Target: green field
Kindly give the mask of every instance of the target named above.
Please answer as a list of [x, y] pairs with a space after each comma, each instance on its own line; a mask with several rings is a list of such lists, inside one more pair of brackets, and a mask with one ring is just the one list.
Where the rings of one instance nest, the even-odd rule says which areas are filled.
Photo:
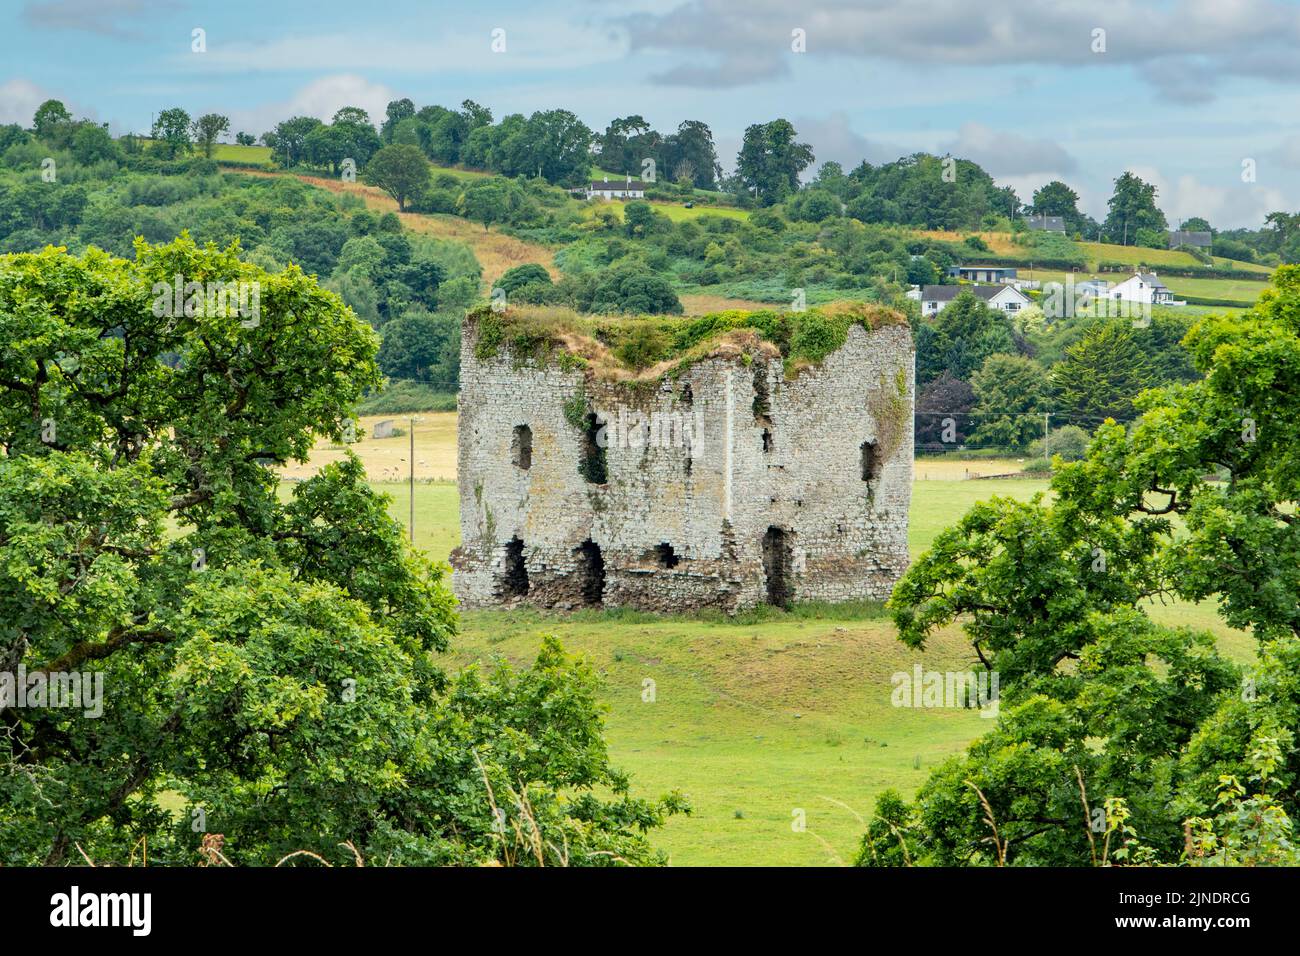
[[219, 163], [232, 163], [251, 164], [270, 168], [273, 164], [271, 147], [255, 145], [249, 146], [233, 144], [216, 144], [214, 149], [212, 158]]
[[[543, 633], [557, 634], [569, 650], [589, 658], [602, 675], [608, 707], [607, 738], [616, 763], [632, 773], [637, 792], [651, 796], [676, 787], [689, 794], [696, 812], [673, 820], [655, 839], [677, 865], [815, 865], [850, 861], [877, 794], [890, 786], [910, 794], [939, 762], [960, 750], [989, 725], [974, 712], [895, 708], [890, 705], [890, 675], [920, 662], [926, 669], [949, 670], [970, 668], [972, 657], [957, 628], [946, 630], [921, 654], [898, 643], [891, 624], [878, 608], [802, 609], [789, 613], [765, 609], [731, 619], [658, 616], [615, 611], [554, 614], [538, 611], [468, 611], [450, 657], [459, 666], [499, 655], [519, 664], [532, 659]], [[1015, 479], [994, 481], [924, 480], [915, 482], [909, 544], [916, 555], [976, 501], [997, 494], [1023, 499], [1046, 489], [1044, 480]], [[442, 560], [459, 540], [456, 486], [446, 481], [416, 484], [416, 545]], [[1178, 604], [1152, 610], [1165, 623], [1214, 629], [1227, 652], [1242, 660], [1251, 657], [1251, 639], [1223, 627], [1207, 608]], [[410, 500], [406, 484], [385, 483], [375, 486], [392, 497], [391, 513], [405, 524]], [[643, 680], [655, 681], [655, 702], [642, 701]], [[806, 832], [790, 828], [796, 810], [806, 814]]]
[[[1134, 265], [1144, 263], [1157, 268], [1162, 265], [1196, 268], [1205, 266], [1192, 255], [1178, 250], [1156, 249], [1138, 246], [1127, 246], [1089, 242], [1074, 243], [1088, 258], [1090, 267], [1095, 268], [1099, 261], [1130, 263]], [[1231, 268], [1255, 272], [1268, 273], [1272, 270], [1266, 266], [1218, 257], [1213, 257], [1214, 266], [1221, 268]]]

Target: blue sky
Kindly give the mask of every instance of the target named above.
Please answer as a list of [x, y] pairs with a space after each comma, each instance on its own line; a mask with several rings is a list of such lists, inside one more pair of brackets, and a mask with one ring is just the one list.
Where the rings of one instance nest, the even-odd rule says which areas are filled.
[[[791, 119], [821, 160], [880, 162], [921, 149], [973, 158], [1028, 200], [1035, 186], [1060, 177], [1080, 191], [1086, 211], [1101, 216], [1114, 178], [1127, 168], [1158, 184], [1160, 204], [1172, 221], [1203, 214], [1219, 227], [1258, 226], [1268, 210], [1300, 208], [1300, 7], [1289, 0], [1062, 0], [1033, 3], [1016, 0], [833, 0], [812, 5], [754, 0], [450, 3], [439, 0], [221, 0], [0, 0], [0, 122], [29, 122], [36, 104], [52, 95], [118, 131], [147, 130], [153, 112], [172, 106], [228, 114], [234, 128], [260, 134], [287, 116], [305, 113], [327, 118], [342, 104], [361, 105], [378, 118], [392, 97], [453, 106], [470, 97], [498, 115], [557, 107], [572, 109], [598, 132], [614, 117], [638, 112], [663, 131], [692, 118], [710, 123], [725, 167], [731, 165], [745, 126], [781, 116]], [[207, 52], [191, 52], [192, 30], [205, 30]], [[505, 52], [492, 52], [492, 30], [505, 30]], [[1252, 161], [1255, 181], [1243, 182], [1243, 162]], [[794, 52], [794, 31], [803, 31], [804, 52]]]

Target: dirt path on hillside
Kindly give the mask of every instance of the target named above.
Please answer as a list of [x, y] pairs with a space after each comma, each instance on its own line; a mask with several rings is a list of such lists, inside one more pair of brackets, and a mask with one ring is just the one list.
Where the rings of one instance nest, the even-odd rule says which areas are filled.
[[[527, 242], [450, 215], [413, 213], [397, 213], [405, 228], [441, 239], [460, 241], [470, 246], [483, 269], [483, 277], [489, 287], [510, 268], [529, 263], [542, 264], [557, 280], [561, 274], [555, 265], [553, 251], [542, 245]], [[397, 212], [397, 203], [379, 188], [359, 183], [347, 183], [337, 179], [303, 174], [235, 169], [226, 172], [270, 178], [291, 175], [303, 182], [336, 193], [349, 193], [360, 196], [369, 208], [378, 212]]]

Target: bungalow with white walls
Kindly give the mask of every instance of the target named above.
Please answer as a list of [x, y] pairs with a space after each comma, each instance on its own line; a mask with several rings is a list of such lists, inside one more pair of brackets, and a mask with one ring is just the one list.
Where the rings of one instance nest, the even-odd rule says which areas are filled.
[[1035, 215], [1026, 218], [1026, 225], [1030, 231], [1043, 231], [1064, 234], [1066, 229], [1063, 217], [1059, 216]]
[[1173, 294], [1154, 272], [1148, 273], [1138, 272], [1129, 278], [1113, 286], [1109, 291], [1111, 298], [1117, 301], [1134, 302], [1153, 305], [1182, 305], [1186, 303], [1173, 300]]
[[1030, 298], [1012, 285], [927, 285], [920, 290], [921, 316], [935, 315], [948, 305], [963, 291], [969, 291], [988, 305], [1006, 313], [1015, 313], [1031, 304]]
[[589, 199], [598, 198], [604, 200], [620, 200], [641, 199], [645, 198], [645, 184], [640, 181], [635, 181], [628, 177], [625, 182], [611, 181], [607, 177], [602, 181], [591, 182], [585, 191], [585, 197]]

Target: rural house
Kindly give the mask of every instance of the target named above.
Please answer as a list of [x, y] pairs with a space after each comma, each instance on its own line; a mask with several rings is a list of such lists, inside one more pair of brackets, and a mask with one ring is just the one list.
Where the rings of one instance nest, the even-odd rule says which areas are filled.
[[1036, 215], [1027, 217], [1026, 222], [1028, 229], [1032, 231], [1044, 231], [1064, 234], [1066, 231], [1063, 217], [1057, 216]]
[[628, 177], [625, 182], [611, 181], [607, 177], [601, 181], [591, 182], [585, 190], [586, 199], [618, 200], [641, 199], [645, 197], [645, 184], [640, 181], [636, 181]]
[[920, 291], [919, 298], [922, 316], [934, 315], [941, 311], [963, 291], [969, 291], [989, 306], [1007, 313], [1017, 312], [1031, 303], [1030, 298], [1012, 285], [926, 285]]
[[948, 272], [949, 276], [970, 282], [1006, 283], [1017, 278], [1017, 268], [1011, 267], [980, 265], [957, 265], [949, 268]]
[[1212, 234], [1207, 231], [1188, 231], [1178, 230], [1170, 233], [1169, 244], [1169, 249], [1177, 249], [1184, 246], [1209, 251], [1212, 247]]
[[1109, 290], [1113, 300], [1156, 305], [1182, 305], [1186, 303], [1173, 301], [1173, 294], [1154, 272], [1148, 273], [1139, 272], [1124, 281], [1116, 284]]
[[[467, 314], [462, 329], [458, 472], [462, 543], [451, 555], [454, 589], [466, 608], [524, 603], [561, 609], [619, 605], [662, 612], [714, 607], [730, 613], [757, 604], [886, 598], [909, 562], [907, 536], [913, 453], [914, 348], [906, 317], [884, 308], [861, 309], [837, 319], [844, 341], [814, 364], [803, 360], [789, 367], [777, 346], [731, 316], [686, 353], [638, 374], [619, 364], [590, 325], [559, 326], [523, 311], [482, 308]], [[660, 320], [604, 319], [599, 334], [608, 339], [622, 325]]]

